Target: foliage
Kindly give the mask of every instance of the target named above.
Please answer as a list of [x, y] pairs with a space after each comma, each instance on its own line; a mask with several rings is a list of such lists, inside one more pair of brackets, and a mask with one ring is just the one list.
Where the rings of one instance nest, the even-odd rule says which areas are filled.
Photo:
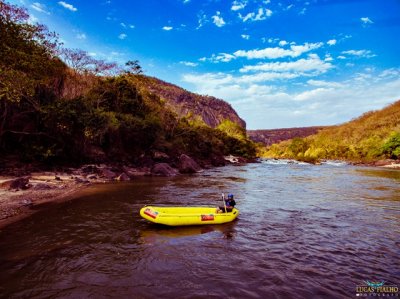
[[360, 117], [342, 125], [321, 130], [319, 133], [305, 138], [298, 138], [272, 145], [266, 149], [261, 149], [263, 156], [267, 157], [292, 158], [302, 160], [306, 160], [317, 161], [321, 159], [343, 159], [355, 161], [370, 161], [386, 157], [399, 158], [399, 149], [400, 105], [400, 101], [398, 101], [379, 111], [373, 111], [366, 113]]
[[397, 159], [400, 158], [400, 132], [392, 132], [388, 140], [383, 144], [382, 149], [382, 153], [390, 157], [391, 158]]
[[[28, 23], [29, 16], [26, 10], [0, 1], [0, 154], [18, 153], [21, 159], [28, 161], [41, 161], [47, 163], [81, 163], [89, 161], [130, 161], [134, 163], [156, 151], [164, 152], [174, 159], [184, 152], [201, 161], [208, 161], [223, 155], [231, 154], [254, 158], [255, 152], [254, 144], [247, 139], [245, 129], [239, 125], [227, 120], [223, 121], [217, 129], [207, 126], [199, 116], [186, 112], [186, 116], [180, 116], [161, 98], [162, 94], [149, 87], [148, 82], [162, 82], [142, 75], [143, 71], [137, 60], [128, 61], [124, 74], [116, 64], [94, 59], [87, 52], [77, 49], [63, 49], [57, 39], [57, 35], [48, 31], [43, 25]], [[179, 101], [198, 101], [200, 96], [179, 91]], [[178, 87], [170, 87], [176, 91]]]

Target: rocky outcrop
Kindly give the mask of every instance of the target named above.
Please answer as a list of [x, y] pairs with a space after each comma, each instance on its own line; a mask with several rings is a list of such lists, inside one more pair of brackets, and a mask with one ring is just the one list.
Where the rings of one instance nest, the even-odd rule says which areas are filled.
[[198, 163], [188, 156], [184, 154], [182, 154], [179, 159], [178, 166], [179, 172], [182, 173], [193, 173], [197, 172], [201, 170], [201, 167], [197, 164]]
[[176, 113], [181, 117], [187, 117], [189, 114], [192, 119], [197, 119], [199, 118], [212, 128], [216, 127], [223, 121], [227, 119], [245, 128], [246, 126], [245, 120], [241, 119], [231, 105], [224, 101], [215, 97], [199, 95], [188, 91], [182, 88], [155, 78], [142, 76], [141, 79], [150, 91], [159, 96], [166, 101], [167, 107]]
[[0, 188], [12, 190], [25, 190], [29, 188], [30, 187], [29, 182], [29, 177], [21, 177], [6, 181], [0, 184]]
[[299, 137], [303, 138], [311, 135], [315, 134], [322, 129], [326, 128], [328, 127], [317, 126], [315, 127], [311, 127], [289, 128], [278, 129], [264, 130], [247, 130], [247, 134], [250, 140], [257, 142], [262, 143], [268, 146], [283, 141]]
[[151, 171], [152, 174], [158, 176], [162, 176], [167, 177], [174, 176], [178, 174], [178, 171], [170, 166], [169, 164], [165, 163], [158, 163], [156, 164], [155, 164]]

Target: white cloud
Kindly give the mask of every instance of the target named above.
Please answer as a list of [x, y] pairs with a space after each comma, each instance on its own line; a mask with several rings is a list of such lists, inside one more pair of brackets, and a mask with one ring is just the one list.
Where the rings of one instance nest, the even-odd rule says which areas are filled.
[[50, 14], [47, 10], [45, 5], [38, 2], [34, 2], [31, 6], [31, 8], [39, 12], [44, 13], [50, 15]]
[[229, 62], [237, 57], [234, 56], [234, 55], [226, 53], [219, 53], [218, 55], [214, 54], [209, 58], [201, 58], [198, 60], [203, 61], [209, 61], [213, 63], [225, 62]]
[[360, 19], [362, 23], [364, 27], [365, 26], [375, 23], [368, 17], [363, 17], [361, 18]]
[[162, 29], [166, 31], [169, 31], [173, 29], [173, 27], [169, 26], [164, 26]]
[[212, 16], [213, 22], [217, 27], [221, 27], [225, 25], [226, 24], [222, 17], [221, 16], [221, 15], [219, 11], [218, 12], [217, 10], [216, 15]]
[[332, 91], [334, 89], [328, 88], [324, 88], [320, 87], [318, 88], [306, 91], [303, 92], [296, 95], [295, 95], [293, 99], [296, 101], [305, 101], [313, 99], [317, 97], [320, 97], [328, 92]]
[[181, 61], [180, 64], [186, 65], [184, 66], [194, 67], [198, 66], [198, 63], [183, 61]]
[[343, 87], [343, 84], [336, 82], [332, 82], [320, 80], [316, 80], [310, 79], [312, 80], [308, 80], [307, 83], [308, 84], [312, 86], [322, 87], [333, 88]]
[[121, 22], [120, 25], [124, 28], [126, 28], [127, 27], [125, 23]]
[[303, 8], [299, 13], [299, 15], [305, 15], [306, 13], [307, 8]]
[[287, 83], [283, 88], [275, 85], [253, 82], [249, 80], [237, 80], [241, 78], [224, 73], [184, 75], [182, 80], [194, 86], [194, 91], [199, 93], [212, 95], [225, 100], [229, 102], [242, 118], [246, 120], [248, 129], [260, 129], [339, 124], [358, 116], [367, 111], [379, 109], [400, 98], [400, 80], [397, 74], [400, 69], [389, 69], [373, 74], [367, 74], [369, 79], [359, 80], [361, 73], [344, 81], [307, 80], [306, 91], [287, 90]]
[[281, 40], [278, 38], [271, 38], [265, 39], [267, 38], [262, 38], [262, 41], [265, 43], [266, 42], [274, 44], [275, 43], [279, 42]]
[[122, 33], [117, 37], [122, 40], [123, 40], [127, 38], [127, 34], [123, 33]]
[[[322, 42], [317, 43], [307, 43], [300, 45], [291, 44], [290, 49], [284, 49], [280, 47], [267, 48], [259, 50], [260, 49], [248, 50], [238, 50], [231, 54], [227, 53], [211, 54], [213, 55], [209, 58], [204, 57], [199, 59], [201, 61], [209, 61], [214, 63], [223, 62], [229, 62], [238, 58], [255, 59], [275, 59], [279, 58], [290, 57], [295, 58], [303, 54], [319, 48], [323, 46]], [[316, 54], [314, 58], [319, 58]]]
[[86, 40], [87, 38], [87, 36], [83, 33], [79, 33], [81, 34], [77, 34], [76, 37], [78, 39], [82, 40]]
[[243, 34], [240, 36], [244, 39], [249, 40], [250, 39], [250, 35], [244, 34]]
[[261, 63], [256, 65], [245, 66], [239, 70], [243, 73], [248, 72], [260, 71], [277, 72], [299, 72], [301, 73], [314, 72], [314, 74], [319, 74], [324, 73], [333, 67], [333, 65], [329, 63], [322, 60], [318, 57], [310, 57], [307, 59], [301, 59], [296, 61], [288, 62]]
[[324, 61], [329, 62], [334, 60], [329, 53], [325, 55], [325, 57]]
[[369, 50], [349, 50], [347, 51], [342, 51], [342, 54], [346, 54], [348, 55], [360, 57], [367, 58], [371, 58], [377, 56], [374, 54]]
[[247, 15], [243, 16], [239, 13], [239, 17], [243, 22], [252, 21], [252, 22], [257, 21], [261, 21], [267, 19], [267, 18], [272, 16], [273, 12], [269, 9], [259, 8], [257, 12], [258, 13], [254, 12], [248, 13]]
[[337, 40], [336, 39], [332, 39], [330, 40], [326, 43], [330, 46], [332, 46], [336, 44], [337, 42]]
[[267, 48], [260, 50], [247, 50], [249, 51], [242, 50], [238, 50], [233, 54], [237, 57], [244, 57], [248, 59], [266, 59], [264, 58], [273, 59], [287, 57], [297, 57], [305, 53], [321, 47], [324, 43], [306, 43], [303, 45], [291, 45], [289, 49], [285, 49], [278, 47], [271, 48]]
[[72, 4], [67, 3], [63, 1], [59, 1], [58, 4], [71, 11], [75, 12], [77, 11], [77, 7], [76, 9]]
[[287, 41], [283, 40], [282, 39], [279, 43], [279, 47], [280, 45], [281, 47], [286, 45], [289, 43]]
[[284, 10], [289, 10], [295, 6], [294, 4], [291, 4], [287, 6]]
[[387, 69], [381, 72], [378, 76], [381, 78], [393, 78], [391, 79], [399, 78], [400, 76], [400, 69], [390, 68], [392, 69]]
[[209, 22], [206, 15], [202, 12], [201, 12], [197, 15], [198, 19], [198, 27], [195, 29], [200, 29], [202, 27], [208, 22]]
[[183, 4], [186, 4], [190, 2], [190, 0], [183, 0]]
[[240, 10], [246, 7], [247, 3], [247, 1], [237, 1], [237, 0], [232, 3], [232, 5], [231, 10], [235, 11]]

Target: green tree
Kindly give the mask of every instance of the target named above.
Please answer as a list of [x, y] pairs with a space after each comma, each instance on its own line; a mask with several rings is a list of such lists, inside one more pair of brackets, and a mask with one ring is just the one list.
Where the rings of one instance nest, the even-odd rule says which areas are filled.
[[34, 113], [40, 110], [40, 104], [41, 97], [36, 97], [35, 95], [44, 91], [47, 87], [51, 87], [52, 92], [56, 92], [57, 87], [60, 87], [60, 83], [66, 66], [56, 56], [59, 44], [56, 34], [48, 31], [46, 27], [42, 25], [28, 23], [29, 16], [26, 10], [17, 6], [12, 5], [0, 0], [0, 112], [0, 147], [6, 130], [13, 134], [26, 133], [7, 129], [7, 124], [12, 123], [12, 119], [18, 116], [21, 106], [25, 114], [30, 111]]
[[390, 157], [395, 159], [400, 158], [400, 132], [393, 132], [390, 136], [388, 140], [386, 141], [382, 147], [382, 153]]

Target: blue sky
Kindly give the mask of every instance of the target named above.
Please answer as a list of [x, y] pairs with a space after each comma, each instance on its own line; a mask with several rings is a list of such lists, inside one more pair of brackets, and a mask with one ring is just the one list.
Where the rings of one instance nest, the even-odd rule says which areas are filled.
[[369, 110], [379, 109], [400, 98], [400, 0], [245, 0], [155, 0], [137, 1], [105, 0], [83, 1], [71, 0], [59, 1], [39, 0], [35, 1], [17, 0], [9, 2], [27, 7], [33, 21], [45, 24], [59, 34], [66, 47], [84, 49], [96, 58], [120, 62], [138, 59], [147, 74], [178, 85], [197, 93], [215, 96], [229, 102], [246, 122], [248, 129], [262, 129], [339, 124], [350, 120]]

